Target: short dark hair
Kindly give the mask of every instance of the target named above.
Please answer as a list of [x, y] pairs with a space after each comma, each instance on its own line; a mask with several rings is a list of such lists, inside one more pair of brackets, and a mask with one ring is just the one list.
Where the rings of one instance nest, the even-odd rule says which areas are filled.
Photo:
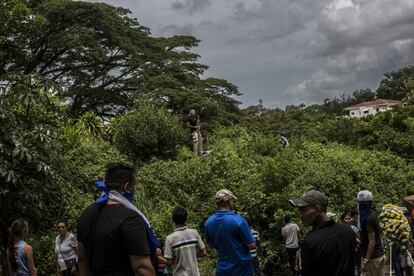
[[289, 215], [285, 215], [284, 218], [285, 223], [289, 223], [291, 220], [291, 216]]
[[60, 219], [56, 222], [56, 226], [57, 226], [62, 223], [66, 226], [67, 226], [66, 222], [64, 221], [66, 220]]
[[172, 214], [172, 218], [175, 224], [185, 224], [187, 220], [187, 209], [182, 206], [176, 206], [173, 211]]
[[124, 163], [112, 163], [107, 165], [107, 167], [105, 177], [105, 183], [108, 189], [117, 189], [121, 187], [123, 185], [128, 182], [132, 184], [135, 184], [135, 171], [133, 167], [128, 164]]

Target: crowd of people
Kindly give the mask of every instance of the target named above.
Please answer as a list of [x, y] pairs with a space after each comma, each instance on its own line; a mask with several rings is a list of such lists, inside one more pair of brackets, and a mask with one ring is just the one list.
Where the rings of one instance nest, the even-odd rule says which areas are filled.
[[[217, 254], [216, 276], [243, 276], [264, 275], [260, 268], [257, 253], [260, 237], [244, 217], [234, 211], [238, 198], [228, 189], [219, 190], [215, 196], [216, 210], [204, 223], [205, 244], [198, 231], [187, 227], [187, 209], [182, 206], [176, 206], [171, 215], [176, 228], [166, 239], [163, 246], [154, 233], [149, 220], [133, 201], [136, 180], [134, 169], [127, 164], [119, 164], [108, 165], [104, 182], [97, 182], [97, 186], [102, 192], [101, 197], [83, 212], [77, 222], [76, 228], [77, 236], [69, 232], [65, 221], [59, 221], [56, 225], [58, 233], [55, 242], [56, 264], [56, 274], [61, 276], [74, 275], [98, 275], [107, 276], [140, 275], [168, 275], [167, 267], [171, 268], [173, 275], [200, 275], [198, 264], [214, 247]], [[367, 190], [360, 191], [356, 197], [357, 211], [344, 212], [337, 223], [333, 213], [328, 212], [328, 199], [321, 191], [312, 190], [288, 202], [296, 208], [303, 225], [312, 228], [302, 239], [298, 224], [292, 222], [292, 218], [288, 215], [284, 216], [285, 224], [281, 230], [290, 266], [291, 275], [314, 276], [351, 276], [355, 275], [384, 276], [385, 254], [379, 221], [373, 207], [373, 194]], [[8, 274], [15, 276], [29, 276], [37, 275], [33, 257], [33, 248], [26, 242], [29, 226], [27, 221], [19, 219], [11, 223], [7, 252]], [[411, 276], [411, 271], [403, 266], [400, 261], [405, 252], [398, 252], [398, 248], [394, 247], [396, 259], [393, 259], [396, 276]], [[410, 215], [414, 214], [414, 197], [407, 197], [405, 201]]]

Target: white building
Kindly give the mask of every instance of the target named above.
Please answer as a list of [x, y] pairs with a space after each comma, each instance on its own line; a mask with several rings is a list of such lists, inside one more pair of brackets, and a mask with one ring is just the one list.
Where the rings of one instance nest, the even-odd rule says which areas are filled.
[[350, 117], [359, 118], [364, 117], [370, 115], [374, 115], [379, 112], [387, 111], [392, 109], [392, 106], [396, 105], [401, 104], [401, 102], [397, 100], [385, 99], [378, 99], [373, 101], [367, 102], [363, 102], [356, 105], [345, 108], [345, 110], [349, 111], [349, 115]]

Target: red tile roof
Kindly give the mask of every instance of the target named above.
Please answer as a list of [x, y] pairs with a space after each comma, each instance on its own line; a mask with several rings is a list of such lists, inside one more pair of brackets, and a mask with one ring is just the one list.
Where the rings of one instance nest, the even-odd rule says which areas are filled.
[[365, 107], [373, 107], [386, 106], [390, 106], [394, 105], [401, 104], [401, 101], [388, 99], [378, 99], [376, 100], [367, 102], [363, 102], [356, 105], [345, 108], [345, 110], [356, 109], [354, 108]]

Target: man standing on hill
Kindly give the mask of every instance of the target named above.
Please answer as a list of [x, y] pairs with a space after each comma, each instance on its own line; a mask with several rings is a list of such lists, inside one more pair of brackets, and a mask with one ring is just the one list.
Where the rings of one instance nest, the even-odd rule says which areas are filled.
[[362, 271], [365, 276], [380, 276], [384, 275], [385, 256], [381, 240], [381, 231], [378, 219], [373, 207], [373, 196], [371, 192], [367, 190], [363, 190], [358, 193], [357, 197], [359, 213], [359, 223], [361, 231], [361, 242], [362, 266]]
[[200, 121], [199, 117], [196, 113], [194, 109], [190, 110], [189, 115], [187, 118], [186, 126], [190, 129], [193, 148], [194, 154], [195, 152], [198, 156], [202, 153], [202, 137], [200, 131]]
[[281, 231], [282, 232], [282, 236], [284, 240], [286, 250], [287, 250], [289, 261], [289, 262], [293, 276], [294, 275], [296, 274], [295, 265], [295, 260], [296, 252], [299, 248], [299, 236], [300, 238], [299, 228], [297, 224], [291, 222], [291, 217], [288, 215], [284, 216], [285, 224]]
[[312, 190], [305, 193], [302, 197], [295, 199], [289, 201], [291, 205], [298, 208], [299, 215], [304, 225], [308, 226], [312, 226], [312, 230], [306, 235], [301, 246], [302, 266], [302, 276], [350, 276], [354, 275], [354, 254], [356, 245], [355, 234], [353, 230], [348, 226], [337, 223], [329, 218], [326, 213], [328, 204], [328, 200], [326, 196], [317, 190]]
[[238, 198], [230, 191], [226, 189], [222, 189], [216, 193], [215, 197], [217, 208], [216, 212], [205, 222], [205, 231], [206, 239], [209, 245], [217, 249], [218, 261], [216, 267], [216, 276], [253, 276], [254, 272], [252, 258], [249, 250], [256, 248], [255, 240], [251, 232], [248, 224], [244, 218], [233, 211]]
[[206, 250], [203, 242], [198, 232], [194, 229], [190, 229], [186, 226], [187, 216], [187, 211], [183, 206], [178, 206], [173, 209], [172, 218], [176, 226], [176, 228], [173, 233], [168, 236], [165, 242], [165, 248], [164, 257], [167, 261], [167, 265], [173, 267], [173, 275], [182, 276], [200, 276], [197, 259], [206, 256]]

